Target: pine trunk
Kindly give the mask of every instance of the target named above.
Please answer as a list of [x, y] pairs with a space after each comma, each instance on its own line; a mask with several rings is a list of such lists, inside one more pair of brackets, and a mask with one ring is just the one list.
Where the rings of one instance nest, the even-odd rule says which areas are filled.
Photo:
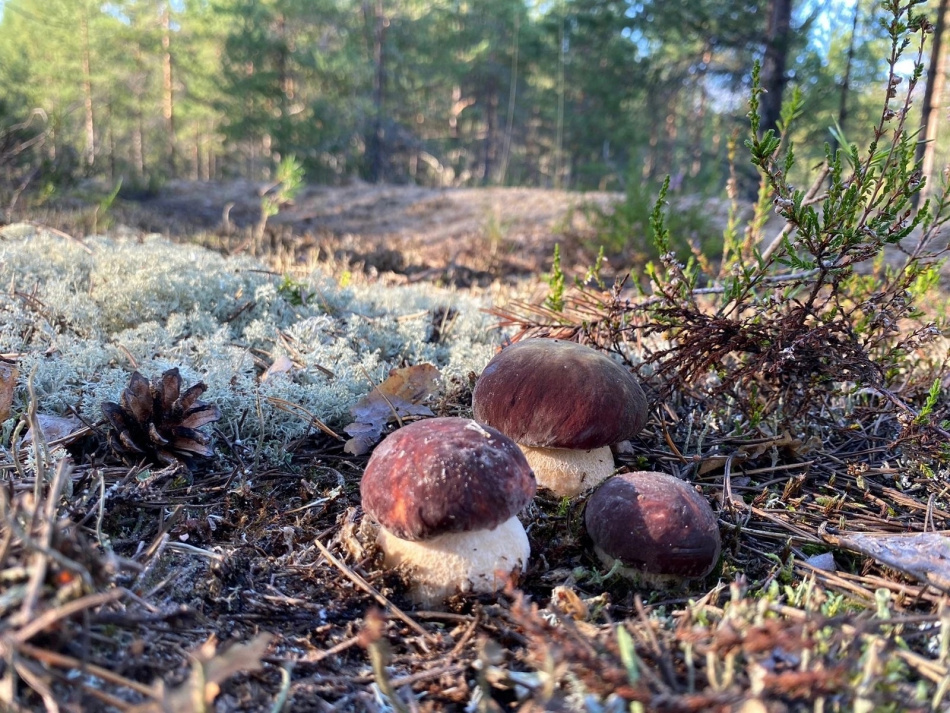
[[514, 21], [512, 48], [512, 60], [510, 78], [509, 95], [505, 130], [503, 140], [502, 155], [500, 173], [500, 183], [505, 185], [507, 178], [507, 173], [510, 156], [513, 131], [513, 126], [517, 95], [517, 88], [519, 68], [519, 51], [520, 15], [516, 13]]
[[[838, 119], [838, 126], [844, 132], [849, 112], [848, 107], [848, 96], [850, 92], [851, 74], [854, 58], [856, 37], [860, 14], [860, 3], [856, 3], [855, 5], [851, 32], [848, 49], [844, 76], [842, 82], [839, 105]], [[831, 146], [832, 150], [833, 157], [839, 148], [836, 138], [833, 138]]]
[[925, 187], [921, 193], [915, 194], [913, 203], [918, 204], [922, 194], [931, 192], [928, 187], [932, 184], [937, 133], [941, 115], [940, 107], [942, 103], [946, 69], [946, 47], [943, 41], [946, 28], [946, 17], [950, 0], [940, 0], [938, 7], [931, 49], [921, 115], [920, 134], [924, 140], [917, 143], [915, 159], [921, 166], [921, 174], [926, 183]]
[[169, 176], [175, 176], [176, 148], [173, 85], [173, 72], [171, 48], [170, 10], [168, 2], [162, 4], [160, 17], [162, 33], [161, 37], [163, 78], [162, 83], [163, 105], [163, 116], [165, 125], [166, 143], [166, 159]]
[[703, 150], [704, 134], [708, 101], [708, 96], [706, 90], [706, 72], [712, 61], [712, 47], [708, 43], [704, 49], [696, 83], [698, 96], [695, 116], [693, 118], [693, 129], [690, 170], [688, 175], [692, 178], [697, 177], [702, 169], [704, 152]]
[[385, 38], [389, 22], [384, 13], [383, 0], [376, 0], [372, 13], [373, 21], [373, 54], [374, 64], [373, 87], [373, 105], [375, 114], [372, 133], [368, 143], [369, 177], [372, 182], [379, 182], [385, 179], [385, 167], [386, 163], [384, 113], [386, 74]]
[[82, 87], [85, 123], [85, 147], [83, 157], [87, 169], [91, 169], [95, 161], [96, 140], [92, 90], [91, 67], [89, 37], [88, 16], [84, 7], [80, 17], [81, 59], [82, 69]]
[[495, 76], [490, 76], [487, 80], [485, 98], [486, 102], [485, 115], [485, 139], [483, 148], [482, 185], [490, 184], [495, 163], [497, 150], [497, 113], [499, 100]]
[[789, 46], [792, 9], [792, 0], [772, 0], [766, 34], [766, 44], [761, 73], [761, 85], [764, 91], [760, 99], [761, 131], [777, 130], [780, 118], [783, 92], [788, 80], [786, 69]]

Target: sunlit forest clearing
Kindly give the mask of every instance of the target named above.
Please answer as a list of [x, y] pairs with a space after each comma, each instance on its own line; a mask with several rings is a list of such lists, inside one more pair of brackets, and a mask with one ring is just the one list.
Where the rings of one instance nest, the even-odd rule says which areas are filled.
[[947, 0], [693, 0], [689, 2], [610, 0], [0, 0], [0, 569], [0, 709], [14, 711], [741, 711], [941, 711], [950, 709], [950, 361], [946, 68]]

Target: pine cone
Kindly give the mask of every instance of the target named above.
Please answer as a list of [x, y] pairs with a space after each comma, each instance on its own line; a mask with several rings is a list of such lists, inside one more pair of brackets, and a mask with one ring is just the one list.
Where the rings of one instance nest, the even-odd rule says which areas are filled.
[[181, 393], [182, 380], [177, 367], [165, 372], [151, 383], [137, 371], [133, 373], [128, 387], [121, 393], [120, 404], [103, 402], [102, 411], [114, 429], [110, 434], [111, 445], [121, 455], [137, 460], [143, 457], [160, 464], [169, 465], [179, 462], [191, 468], [196, 459], [214, 457], [209, 437], [197, 429], [220, 418], [220, 411], [216, 405], [200, 401], [199, 397], [208, 387], [201, 381]]

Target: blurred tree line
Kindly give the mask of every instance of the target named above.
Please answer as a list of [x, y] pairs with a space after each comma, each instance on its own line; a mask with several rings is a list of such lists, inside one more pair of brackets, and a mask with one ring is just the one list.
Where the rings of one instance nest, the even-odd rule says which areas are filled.
[[[874, 0], [820, 3], [807, 0], [454, 0], [5, 0], [0, 21], [0, 157], [0, 169], [19, 182], [97, 176], [145, 187], [173, 177], [266, 179], [280, 158], [295, 155], [316, 182], [348, 178], [445, 186], [493, 184], [618, 189], [671, 175], [674, 189], [717, 190], [725, 182], [729, 137], [745, 129], [750, 66], [755, 57], [763, 61], [765, 124], [776, 121], [783, 89], [798, 87], [805, 93], [805, 109], [795, 131], [800, 153], [820, 161], [837, 122], [844, 137], [869, 125], [884, 88], [881, 81], [885, 49]], [[33, 139], [27, 150], [3, 154], [4, 142], [18, 146]]]

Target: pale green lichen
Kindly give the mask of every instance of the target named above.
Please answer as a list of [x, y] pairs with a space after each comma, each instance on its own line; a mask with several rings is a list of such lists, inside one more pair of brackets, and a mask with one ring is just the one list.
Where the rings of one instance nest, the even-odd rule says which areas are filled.
[[[99, 421], [102, 401], [117, 401], [134, 368], [150, 378], [169, 368], [178, 366], [187, 385], [202, 380], [209, 386], [204, 398], [219, 405], [223, 413], [217, 428], [232, 442], [263, 444], [271, 455], [278, 454], [283, 444], [314, 429], [305, 419], [288, 413], [274, 404], [279, 400], [294, 403], [333, 428], [348, 423], [349, 408], [395, 367], [425, 362], [438, 366], [446, 378], [460, 378], [484, 368], [500, 338], [482, 308], [487, 305], [469, 295], [430, 286], [386, 287], [375, 285], [342, 288], [318, 271], [300, 282], [309, 298], [301, 305], [298, 292], [282, 289], [282, 278], [249, 258], [229, 258], [199, 247], [178, 245], [154, 235], [142, 239], [92, 236], [80, 244], [39, 229], [19, 230], [10, 225], [0, 232], [0, 283], [8, 287], [0, 297], [0, 352], [17, 358], [20, 373], [12, 419], [27, 407], [26, 381], [32, 375], [40, 411], [63, 414], [73, 409], [90, 422]], [[260, 366], [285, 353], [302, 367], [261, 382]], [[453, 309], [448, 338], [431, 341], [433, 314]]]

